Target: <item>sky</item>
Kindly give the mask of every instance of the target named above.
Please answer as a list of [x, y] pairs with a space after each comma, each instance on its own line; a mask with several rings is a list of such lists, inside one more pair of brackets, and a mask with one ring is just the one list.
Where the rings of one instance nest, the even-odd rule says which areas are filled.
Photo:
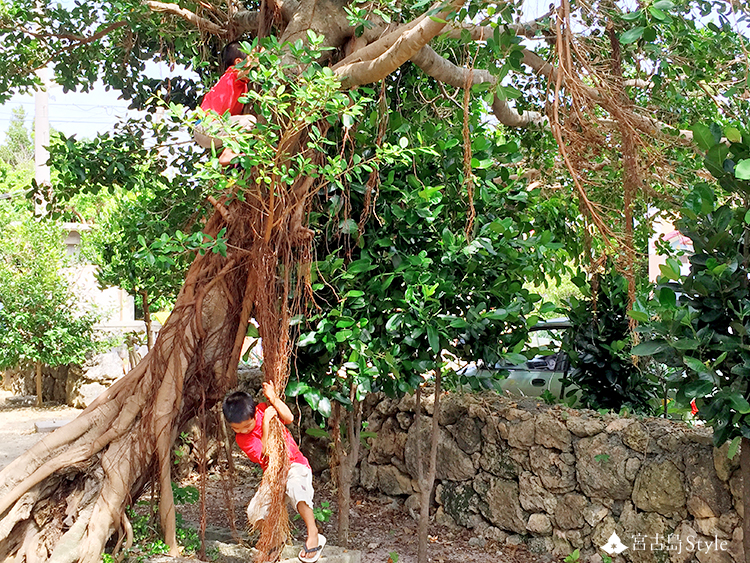
[[[49, 107], [50, 127], [68, 136], [75, 134], [79, 138], [94, 138], [97, 133], [111, 130], [114, 124], [120, 119], [128, 116], [127, 101], [117, 99], [119, 93], [113, 90], [107, 91], [101, 85], [92, 92], [87, 93], [73, 92], [63, 93], [61, 86], [53, 86], [49, 93]], [[9, 125], [13, 109], [21, 107], [26, 111], [26, 127], [32, 131], [35, 111], [34, 94], [24, 95], [17, 94], [9, 101], [0, 107], [0, 136], [4, 137]]]
[[[49, 89], [49, 117], [51, 129], [59, 131], [68, 136], [74, 135], [79, 139], [95, 137], [97, 134], [113, 130], [115, 124], [124, 118], [137, 117], [140, 113], [127, 109], [130, 101], [119, 99], [120, 92], [112, 89], [107, 90], [99, 83], [89, 92], [63, 92], [62, 86], [54, 85]], [[26, 125], [29, 130], [33, 131], [35, 108], [34, 94], [16, 94], [10, 100], [0, 107], [0, 143], [4, 141], [14, 108], [23, 107], [26, 113]], [[163, 64], [146, 63], [146, 74], [152, 77], [167, 78], [190, 73], [184, 69], [177, 68], [173, 71]]]

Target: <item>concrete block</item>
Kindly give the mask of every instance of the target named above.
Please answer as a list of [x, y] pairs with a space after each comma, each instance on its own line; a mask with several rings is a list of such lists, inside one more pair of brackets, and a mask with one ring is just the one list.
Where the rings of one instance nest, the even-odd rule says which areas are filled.
[[36, 422], [34, 426], [35, 426], [35, 433], [49, 433], [71, 422], [70, 420], [58, 420], [54, 419], [52, 420]]

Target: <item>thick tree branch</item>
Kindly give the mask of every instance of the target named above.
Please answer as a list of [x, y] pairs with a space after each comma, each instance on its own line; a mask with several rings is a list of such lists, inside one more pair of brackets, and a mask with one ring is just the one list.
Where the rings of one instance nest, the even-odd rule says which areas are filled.
[[177, 4], [160, 2], [155, 0], [146, 0], [145, 4], [154, 12], [165, 12], [179, 17], [193, 24], [200, 29], [216, 35], [223, 36], [226, 34], [226, 30], [220, 26], [204, 18], [198, 16], [193, 12], [182, 7]]
[[[436, 53], [431, 47], [425, 46], [410, 60], [427, 74], [442, 83], [461, 88], [466, 86], [468, 75], [471, 71], [472, 85], [487, 83], [496, 84], [496, 78], [487, 71], [482, 69], [469, 70], [458, 66]], [[495, 117], [503, 124], [510, 127], [519, 128], [530, 126], [542, 126], [545, 122], [545, 117], [537, 112], [526, 112], [522, 114], [509, 105], [507, 101], [494, 96], [492, 107]]]
[[[486, 26], [455, 22], [451, 22], [448, 26], [449, 29], [446, 34], [447, 38], [460, 39], [462, 30], [468, 31], [472, 40], [477, 41], [483, 41], [494, 35], [494, 28], [490, 26]], [[542, 25], [541, 22], [550, 17], [554, 12], [550, 11], [544, 15], [531, 21], [513, 24], [501, 24], [500, 27], [513, 30], [519, 36], [530, 38], [536, 37], [537, 32], [544, 31], [550, 32], [551, 31], [548, 25]]]
[[[445, 20], [464, 3], [464, 0], [453, 0], [446, 8], [434, 16], [423, 15], [414, 22], [412, 27], [401, 31], [397, 30], [398, 36], [393, 43], [374, 59], [348, 63], [344, 61], [335, 67], [333, 72], [342, 77], [342, 87], [347, 88], [360, 84], [365, 84], [378, 81], [394, 71], [413, 56], [433, 38], [443, 30], [446, 24]], [[372, 47], [391, 37], [393, 33], [389, 35], [367, 47]]]
[[232, 40], [242, 36], [246, 33], [257, 35], [260, 20], [259, 11], [242, 10], [238, 12], [232, 17], [230, 18], [229, 31], [226, 38]]
[[359, 62], [370, 61], [381, 55], [388, 49], [393, 46], [400, 37], [406, 32], [412, 29], [422, 21], [424, 14], [411, 22], [388, 31], [381, 37], [377, 40], [357, 50], [332, 67], [335, 73], [339, 68]]
[[631, 87], [643, 89], [649, 89], [653, 87], [653, 82], [641, 79], [630, 79], [623, 81], [623, 86], [627, 87]]

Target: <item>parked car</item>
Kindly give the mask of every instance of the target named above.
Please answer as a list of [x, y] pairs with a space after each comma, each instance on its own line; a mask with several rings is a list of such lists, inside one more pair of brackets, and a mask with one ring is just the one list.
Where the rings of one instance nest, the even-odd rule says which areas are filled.
[[530, 329], [530, 348], [546, 350], [547, 353], [537, 355], [522, 364], [512, 365], [500, 363], [490, 366], [475, 363], [471, 363], [458, 370], [456, 374], [469, 381], [482, 382], [478, 385], [471, 385], [475, 388], [488, 387], [490, 382], [496, 382], [495, 388], [499, 382], [500, 391], [513, 397], [549, 397], [544, 391], [548, 391], [556, 400], [564, 400], [564, 395], [572, 389], [564, 385], [563, 378], [571, 371], [570, 358], [561, 348], [563, 331], [571, 329], [572, 325], [568, 319], [562, 318], [538, 323]]

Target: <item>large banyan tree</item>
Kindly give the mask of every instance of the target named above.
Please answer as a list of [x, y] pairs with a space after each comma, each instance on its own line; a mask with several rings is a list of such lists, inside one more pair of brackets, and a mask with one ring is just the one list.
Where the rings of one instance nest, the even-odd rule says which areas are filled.
[[[236, 382], [236, 370], [250, 318], [257, 319], [263, 343], [265, 377], [284, 387], [289, 369], [291, 313], [297, 298], [307, 291], [313, 232], [307, 226], [311, 199], [354, 162], [341, 158], [347, 135], [329, 135], [328, 128], [358, 122], [358, 87], [383, 81], [397, 83], [405, 65], [415, 65], [431, 93], [465, 109], [473, 95], [485, 101], [487, 117], [500, 127], [532, 129], [555, 138], [560, 153], [548, 162], [572, 173], [559, 189], [570, 189], [579, 202], [581, 218], [624, 254], [624, 269], [632, 268], [634, 211], [649, 198], [667, 203], [664, 186], [675, 178], [654, 182], [674, 147], [691, 140], [687, 129], [695, 116], [747, 111], [746, 42], [734, 30], [747, 14], [741, 4], [661, 0], [631, 6], [606, 0], [578, 6], [567, 0], [527, 21], [518, 3], [465, 0], [399, 2], [326, 0], [184, 1], [47, 2], [36, 0], [0, 1], [0, 32], [5, 56], [0, 57], [0, 98], [38, 85], [34, 70], [51, 64], [58, 84], [88, 90], [99, 78], [144, 109], [152, 106], [153, 96], [194, 108], [203, 87], [188, 71], [215, 72], [217, 52], [228, 40], [266, 38], [265, 62], [255, 70], [269, 91], [251, 88], [252, 103], [260, 114], [256, 130], [239, 136], [237, 148], [247, 153], [238, 172], [209, 167], [203, 177], [215, 187], [202, 231], [208, 241], [221, 241], [222, 251], [197, 252], [172, 312], [148, 356], [69, 424], [50, 435], [0, 473], [0, 560], [65, 563], [98, 561], [110, 537], [130, 533], [125, 508], [150, 485], [160, 492], [159, 516], [166, 543], [177, 553], [170, 467], [171, 447], [186, 421], [217, 403]], [[184, 65], [186, 77], [162, 82], [147, 77], [146, 61]], [[466, 191], [471, 191], [471, 132], [464, 122]], [[374, 173], [398, 152], [382, 146], [368, 164]], [[284, 530], [271, 527], [262, 538], [265, 546], [274, 546]], [[277, 451], [271, 459], [282, 468], [267, 475], [282, 475], [285, 457]], [[614, 176], [624, 188], [613, 195]]]

